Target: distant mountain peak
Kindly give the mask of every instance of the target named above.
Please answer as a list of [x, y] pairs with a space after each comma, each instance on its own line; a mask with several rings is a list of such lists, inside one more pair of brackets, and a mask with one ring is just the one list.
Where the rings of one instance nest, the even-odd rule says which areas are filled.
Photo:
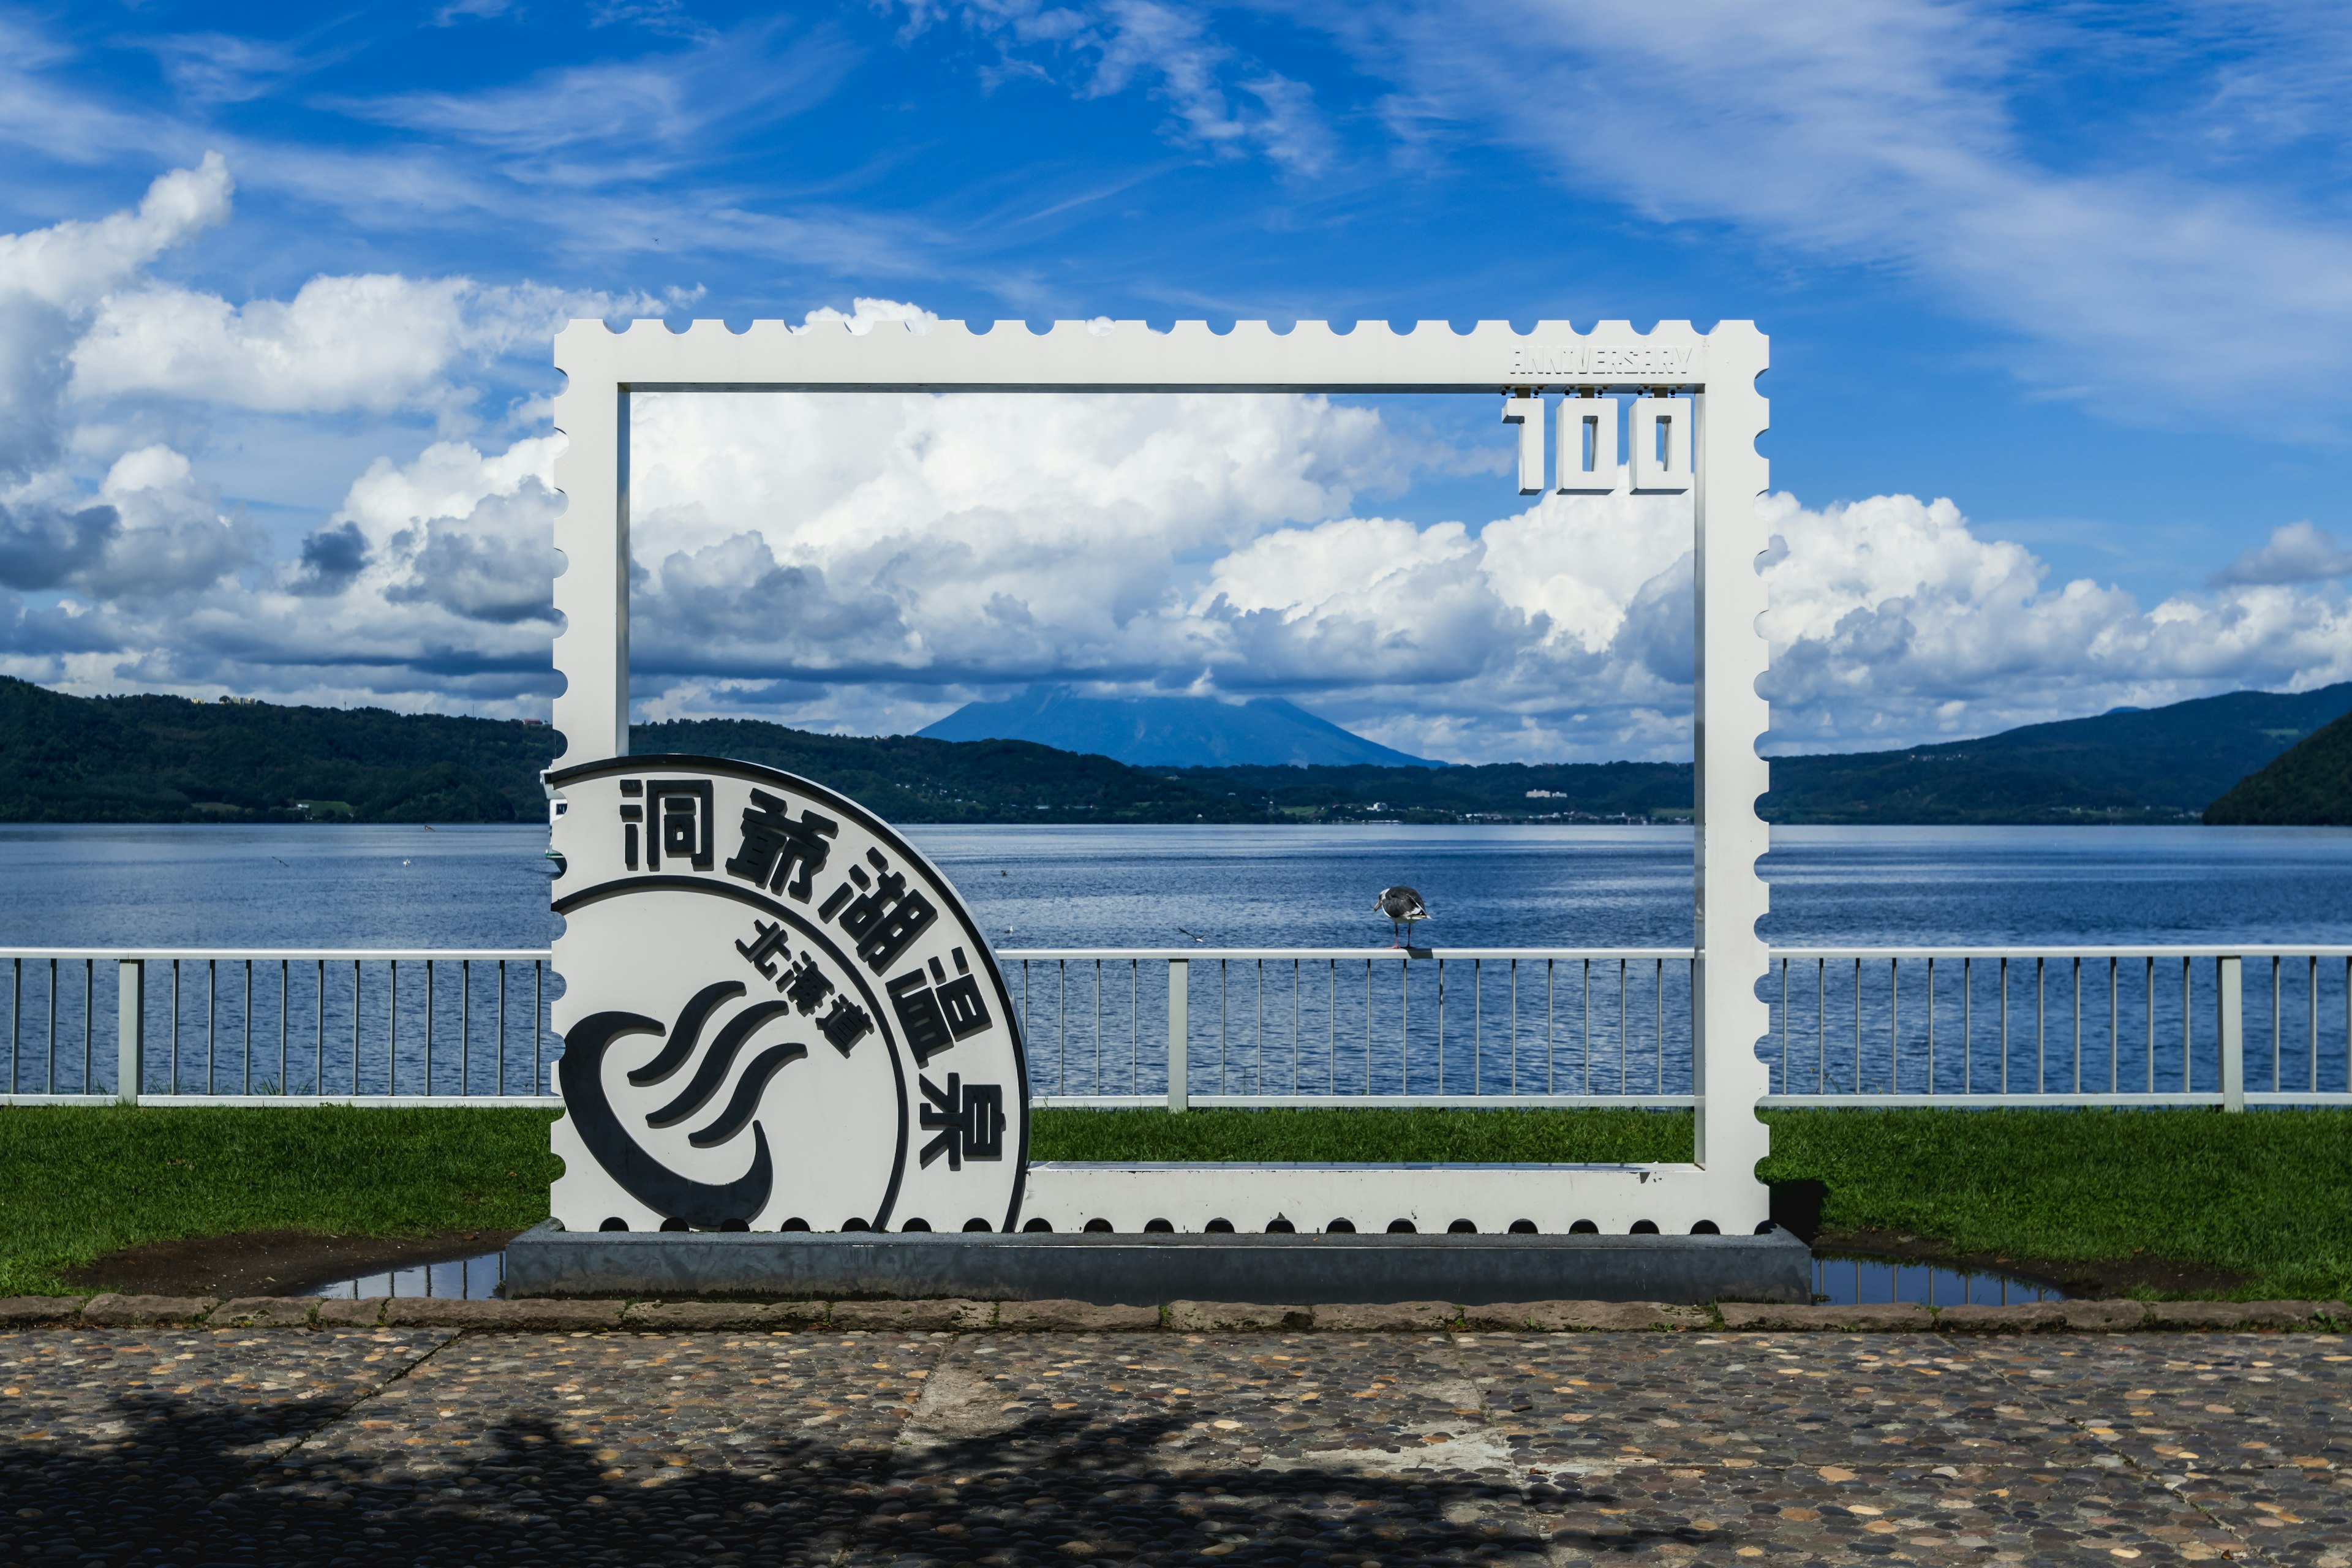
[[1379, 745], [1280, 698], [1260, 697], [1238, 701], [1206, 696], [1089, 697], [1066, 685], [1038, 685], [1001, 701], [972, 702], [919, 731], [925, 738], [953, 741], [1018, 740], [1111, 758], [1132, 766], [1336, 766], [1357, 765], [1443, 767], [1446, 764]]

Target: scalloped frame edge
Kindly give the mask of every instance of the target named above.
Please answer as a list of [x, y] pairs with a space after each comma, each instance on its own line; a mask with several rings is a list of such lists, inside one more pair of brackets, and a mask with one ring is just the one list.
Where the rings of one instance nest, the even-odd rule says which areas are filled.
[[[554, 363], [568, 381], [554, 401], [553, 425], [569, 438], [554, 467], [564, 506], [553, 531], [563, 562], [555, 584], [555, 668], [563, 685], [553, 705], [566, 767], [626, 752], [628, 689], [628, 397], [637, 391], [1479, 392], [1670, 390], [1694, 397], [1696, 823], [1695, 826], [1694, 1162], [1690, 1165], [1575, 1166], [1520, 1177], [1559, 1186], [1556, 1206], [1616, 1234], [1644, 1219], [1671, 1233], [1710, 1222], [1727, 1235], [1749, 1233], [1769, 1222], [1769, 1194], [1753, 1172], [1769, 1150], [1769, 1130], [1755, 1112], [1769, 1077], [1753, 1047], [1769, 1032], [1769, 1008], [1759, 993], [1769, 962], [1757, 925], [1769, 909], [1769, 889], [1756, 869], [1769, 836], [1756, 809], [1769, 773], [1756, 747], [1769, 723], [1759, 684], [1769, 665], [1759, 620], [1768, 604], [1757, 561], [1769, 542], [1759, 503], [1769, 487], [1769, 464], [1757, 447], [1769, 417], [1758, 381], [1769, 366], [1769, 340], [1749, 321], [1723, 321], [1703, 333], [1685, 321], [1661, 321], [1643, 332], [1626, 321], [1538, 321], [1525, 333], [1505, 321], [1481, 321], [1466, 332], [1433, 321], [1399, 333], [1385, 321], [1232, 324], [1058, 321], [1043, 333], [1013, 321], [977, 330], [961, 321], [789, 324], [759, 320], [741, 331], [706, 319], [682, 331], [643, 319], [616, 332], [601, 321], [573, 321], [554, 337]], [[1309, 1194], [1260, 1194], [1266, 1213], [1288, 1212]], [[1445, 1183], [1445, 1172], [1423, 1170], [1417, 1179]], [[1084, 1209], [1083, 1186], [1065, 1198]]]

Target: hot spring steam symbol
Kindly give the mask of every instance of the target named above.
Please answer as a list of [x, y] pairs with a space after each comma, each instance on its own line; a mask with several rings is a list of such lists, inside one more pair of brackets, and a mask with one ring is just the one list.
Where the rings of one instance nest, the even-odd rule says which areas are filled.
[[[718, 1148], [734, 1142], [749, 1125], [755, 1147], [750, 1170], [730, 1183], [706, 1183], [675, 1173], [645, 1149], [624, 1125], [604, 1092], [600, 1073], [604, 1055], [613, 1041], [628, 1035], [665, 1033], [662, 1024], [638, 1014], [610, 1010], [592, 1015], [569, 1030], [559, 1068], [563, 1093], [583, 1142], [608, 1173], [640, 1201], [689, 1225], [710, 1227], [743, 1226], [766, 1205], [773, 1184], [772, 1160], [765, 1130], [755, 1115], [767, 1083], [785, 1066], [809, 1054], [799, 1042], [771, 1046], [753, 1058], [717, 1118], [688, 1135], [696, 1149]], [[773, 1000], [747, 1006], [719, 1028], [684, 1089], [670, 1101], [643, 1117], [648, 1128], [669, 1128], [698, 1115], [719, 1092], [745, 1042], [762, 1026], [792, 1010], [790, 1002]], [[702, 1030], [719, 1005], [747, 994], [744, 984], [730, 981], [703, 986], [678, 1013], [657, 1056], [626, 1076], [639, 1089], [663, 1084], [676, 1076], [695, 1057]]]

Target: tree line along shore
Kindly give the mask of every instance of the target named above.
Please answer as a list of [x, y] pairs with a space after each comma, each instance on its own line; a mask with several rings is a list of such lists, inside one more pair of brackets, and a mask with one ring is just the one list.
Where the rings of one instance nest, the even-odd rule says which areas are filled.
[[[152, 696], [80, 698], [0, 677], [0, 822], [530, 822], [547, 815], [539, 775], [560, 749], [556, 731], [532, 721]], [[814, 779], [900, 823], [1686, 822], [1692, 814], [1693, 768], [1688, 763], [1629, 762], [1431, 767], [1347, 766], [1141, 767], [1021, 741], [827, 736], [759, 721], [710, 719], [633, 726], [632, 752], [731, 756]], [[2246, 692], [2013, 730], [1990, 737], [1888, 751], [1775, 758], [1764, 816], [1786, 824], [2352, 824], [2352, 682], [2299, 694]]]

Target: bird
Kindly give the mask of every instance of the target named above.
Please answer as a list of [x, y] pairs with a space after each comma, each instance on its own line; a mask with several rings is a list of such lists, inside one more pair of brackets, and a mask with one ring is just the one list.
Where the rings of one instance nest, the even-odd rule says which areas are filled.
[[1391, 919], [1392, 925], [1392, 947], [1405, 946], [1399, 931], [1413, 922], [1433, 918], [1418, 891], [1410, 887], [1397, 886], [1382, 889], [1377, 897], [1373, 911]]
[[1176, 928], [1181, 933], [1190, 938], [1197, 944], [1206, 943], [1207, 939], [1204, 935], [1192, 932], [1180, 925]]

